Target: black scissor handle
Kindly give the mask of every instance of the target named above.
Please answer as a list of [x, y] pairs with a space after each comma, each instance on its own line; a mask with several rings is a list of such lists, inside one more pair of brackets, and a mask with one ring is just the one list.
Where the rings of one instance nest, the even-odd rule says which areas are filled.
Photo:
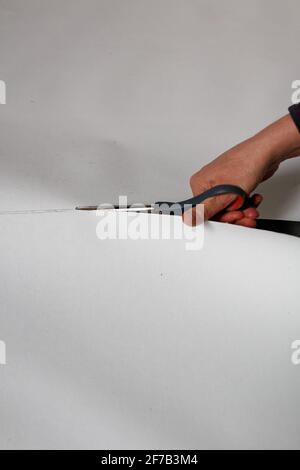
[[207, 199], [213, 197], [222, 195], [229, 194], [235, 195], [241, 197], [243, 201], [242, 209], [253, 206], [252, 200], [243, 189], [238, 186], [226, 184], [218, 185], [196, 196], [186, 200], [177, 202], [156, 202], [154, 206], [154, 212], [156, 213], [174, 215], [182, 215], [184, 211], [190, 209], [195, 206], [202, 203]]

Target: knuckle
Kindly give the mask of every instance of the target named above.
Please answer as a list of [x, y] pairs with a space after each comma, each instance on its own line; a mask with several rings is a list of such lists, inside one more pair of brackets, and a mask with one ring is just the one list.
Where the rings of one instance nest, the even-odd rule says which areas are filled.
[[190, 187], [193, 189], [197, 187], [198, 185], [199, 187], [199, 178], [197, 173], [196, 173], [192, 175], [189, 180]]

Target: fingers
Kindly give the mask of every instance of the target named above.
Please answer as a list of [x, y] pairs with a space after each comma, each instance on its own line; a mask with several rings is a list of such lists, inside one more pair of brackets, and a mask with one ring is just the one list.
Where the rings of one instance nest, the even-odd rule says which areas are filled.
[[[260, 194], [254, 194], [251, 198], [252, 207], [242, 210], [237, 210], [242, 206], [243, 202], [242, 198], [230, 195], [220, 196], [214, 197], [207, 200], [204, 205], [204, 216], [205, 220], [212, 219], [220, 222], [234, 224], [252, 228], [256, 227], [256, 219], [260, 216], [257, 208], [263, 200], [263, 196]], [[196, 212], [200, 210], [200, 206], [199, 206], [183, 214], [183, 219], [184, 223], [191, 226], [195, 226], [199, 220], [202, 220]]]
[[249, 208], [243, 211], [231, 211], [223, 213], [220, 215], [215, 217], [214, 220], [215, 220], [226, 223], [230, 223], [234, 224], [246, 218], [254, 220], [258, 218], [259, 217], [259, 213], [256, 208]]
[[234, 224], [252, 228], [256, 227], [256, 220], [259, 216], [259, 212], [258, 212], [257, 208], [261, 203], [264, 197], [260, 194], [256, 194], [252, 196], [252, 200], [253, 206], [243, 210], [231, 210], [235, 203], [231, 205], [231, 209], [226, 209], [212, 218], [212, 219], [220, 222]]
[[253, 207], [249, 208], [248, 208], [243, 211], [244, 216], [251, 219], [255, 219], [259, 217], [259, 213], [257, 209]]
[[[239, 196], [229, 195], [222, 196], [218, 196], [208, 199], [204, 204], [204, 216], [205, 220], [213, 219], [231, 223], [238, 219], [238, 213], [244, 202], [243, 198]], [[263, 196], [260, 194], [254, 194], [251, 199], [252, 204], [254, 208], [259, 206], [263, 200]], [[254, 218], [259, 216], [259, 215], [250, 210], [250, 218]], [[230, 212], [233, 212], [233, 215], [229, 217], [227, 215]], [[224, 221], [223, 219], [223, 215], [227, 214]], [[222, 213], [222, 218], [219, 217], [219, 213]]]
[[234, 224], [238, 225], [251, 228], [255, 228], [257, 224], [256, 219], [259, 217], [259, 213], [256, 208], [260, 205], [263, 200], [263, 196], [260, 194], [256, 194], [252, 197], [253, 205], [254, 207], [249, 208], [244, 210], [243, 213], [244, 216], [235, 220]]
[[257, 219], [247, 218], [249, 217], [245, 217], [243, 218], [238, 220], [235, 224], [238, 225], [251, 228], [255, 228], [257, 223], [256, 220]]
[[224, 195], [220, 196], [217, 196], [207, 199], [204, 204], [204, 217], [206, 221], [210, 219], [222, 211], [227, 210], [228, 207], [232, 207], [232, 209], [237, 209], [242, 206], [242, 201], [238, 201], [242, 198], [232, 195]]
[[225, 209], [229, 211], [233, 210], [237, 210], [241, 208], [243, 206], [244, 202], [244, 198], [240, 196], [237, 196], [232, 204], [229, 205], [229, 206]]
[[242, 217], [241, 217], [234, 222], [234, 224], [251, 228], [255, 228], [256, 226], [256, 220], [259, 216], [259, 212], [254, 208], [249, 208], [242, 212]]
[[254, 207], [258, 207], [261, 203], [263, 200], [263, 196], [260, 194], [254, 194], [252, 197]]
[[232, 224], [243, 218], [244, 216], [242, 211], [228, 211], [216, 216], [213, 220], [226, 223], [232, 223]]
[[[204, 219], [207, 220], [211, 219], [220, 221], [228, 223], [235, 223], [235, 221], [243, 217], [244, 217], [243, 213], [240, 211], [227, 210], [228, 204], [234, 200], [230, 207], [236, 206], [238, 209], [243, 203], [243, 198], [238, 196], [230, 195], [217, 196], [207, 199], [204, 204]], [[202, 214], [200, 206], [196, 206], [196, 207], [183, 213], [183, 220], [186, 225], [193, 226], [198, 225], [202, 220]]]
[[[243, 211], [226, 211], [214, 217], [213, 220], [225, 223], [237, 224], [249, 226], [253, 225], [251, 221], [256, 220], [259, 216], [259, 212], [254, 206]], [[183, 219], [184, 223], [190, 226], [197, 225], [197, 212], [195, 207], [193, 210], [187, 211], [183, 214]], [[198, 217], [198, 221], [201, 220], [201, 216], [199, 212]], [[247, 223], [247, 221], [248, 220], [251, 222]]]

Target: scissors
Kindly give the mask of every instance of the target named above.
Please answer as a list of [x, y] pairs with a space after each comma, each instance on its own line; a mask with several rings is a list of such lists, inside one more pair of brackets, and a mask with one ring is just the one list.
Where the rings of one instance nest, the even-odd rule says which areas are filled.
[[176, 202], [160, 201], [153, 204], [123, 206], [115, 205], [106, 207], [105, 205], [97, 206], [80, 206], [75, 208], [78, 210], [82, 210], [89, 211], [107, 209], [120, 211], [147, 212], [153, 214], [181, 215], [186, 211], [191, 209], [202, 203], [209, 198], [228, 194], [236, 196], [240, 201], [240, 210], [243, 210], [249, 207], [253, 207], [253, 202], [252, 197], [249, 197], [245, 191], [238, 186], [226, 184], [218, 185], [211, 188], [194, 197], [181, 201]]
[[[228, 184], [223, 184], [215, 186], [200, 194], [189, 199], [177, 202], [170, 202], [164, 201], [143, 205], [107, 205], [77, 206], [75, 210], [82, 211], [111, 210], [130, 212], [141, 212], [155, 214], [161, 214], [182, 216], [184, 212], [198, 205], [203, 203], [209, 198], [224, 195], [234, 195], [239, 202], [239, 210], [243, 210], [250, 207], [254, 207], [253, 197], [249, 196], [241, 187]], [[300, 221], [281, 220], [271, 219], [262, 219], [258, 218], [256, 228], [269, 231], [288, 234], [293, 236], [300, 237]], [[74, 211], [73, 207], [66, 209], [25, 210], [11, 211], [0, 211], [0, 215], [9, 214], [27, 214]], [[229, 205], [233, 203], [231, 201]]]
[[[243, 189], [238, 186], [227, 184], [220, 185], [217, 185], [202, 193], [189, 199], [177, 202], [160, 201], [153, 204], [141, 205], [131, 205], [125, 206], [111, 205], [107, 207], [103, 205], [99, 206], [77, 206], [75, 210], [89, 211], [106, 209], [130, 212], [141, 212], [155, 214], [162, 214], [182, 216], [184, 212], [202, 203], [209, 198], [228, 194], [236, 196], [240, 203], [240, 211], [254, 206], [253, 197], [249, 196]], [[293, 236], [300, 237], [300, 222], [298, 221], [267, 219], [257, 219], [257, 229], [258, 229], [287, 234]]]

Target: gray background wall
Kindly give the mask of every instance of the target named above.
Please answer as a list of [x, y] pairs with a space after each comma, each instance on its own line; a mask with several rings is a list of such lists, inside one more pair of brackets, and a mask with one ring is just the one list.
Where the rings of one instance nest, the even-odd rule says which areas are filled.
[[[96, 237], [97, 218], [94, 213], [76, 213], [0, 216], [0, 339], [7, 344], [7, 364], [0, 368], [0, 448], [299, 448], [300, 396], [300, 369], [291, 363], [291, 343], [299, 337], [299, 239], [215, 223], [207, 224], [203, 251], [186, 252], [182, 241], [99, 241]], [[286, 112], [291, 99], [291, 81], [298, 79], [299, 3], [295, 1], [105, 0], [0, 0], [0, 78], [7, 83], [7, 105], [0, 105], [0, 210], [70, 207], [78, 204], [116, 201], [119, 194], [126, 194], [134, 201], [183, 197], [189, 194], [188, 176], [215, 156]], [[300, 218], [299, 164], [297, 160], [285, 164], [277, 177], [265, 186], [264, 215]]]
[[[7, 83], [7, 105], [0, 108], [0, 209], [40, 208], [117, 200], [118, 194], [127, 194], [134, 201], [184, 197], [189, 194], [188, 179], [192, 173], [221, 152], [257, 131], [286, 112], [291, 99], [291, 82], [300, 78], [298, 63], [300, 3], [296, 0], [278, 1], [270, 0], [234, 1], [196, 0], [0, 0], [0, 78]], [[264, 215], [299, 217], [300, 180], [299, 161], [286, 163], [278, 175], [262, 189], [267, 196], [263, 211]]]

